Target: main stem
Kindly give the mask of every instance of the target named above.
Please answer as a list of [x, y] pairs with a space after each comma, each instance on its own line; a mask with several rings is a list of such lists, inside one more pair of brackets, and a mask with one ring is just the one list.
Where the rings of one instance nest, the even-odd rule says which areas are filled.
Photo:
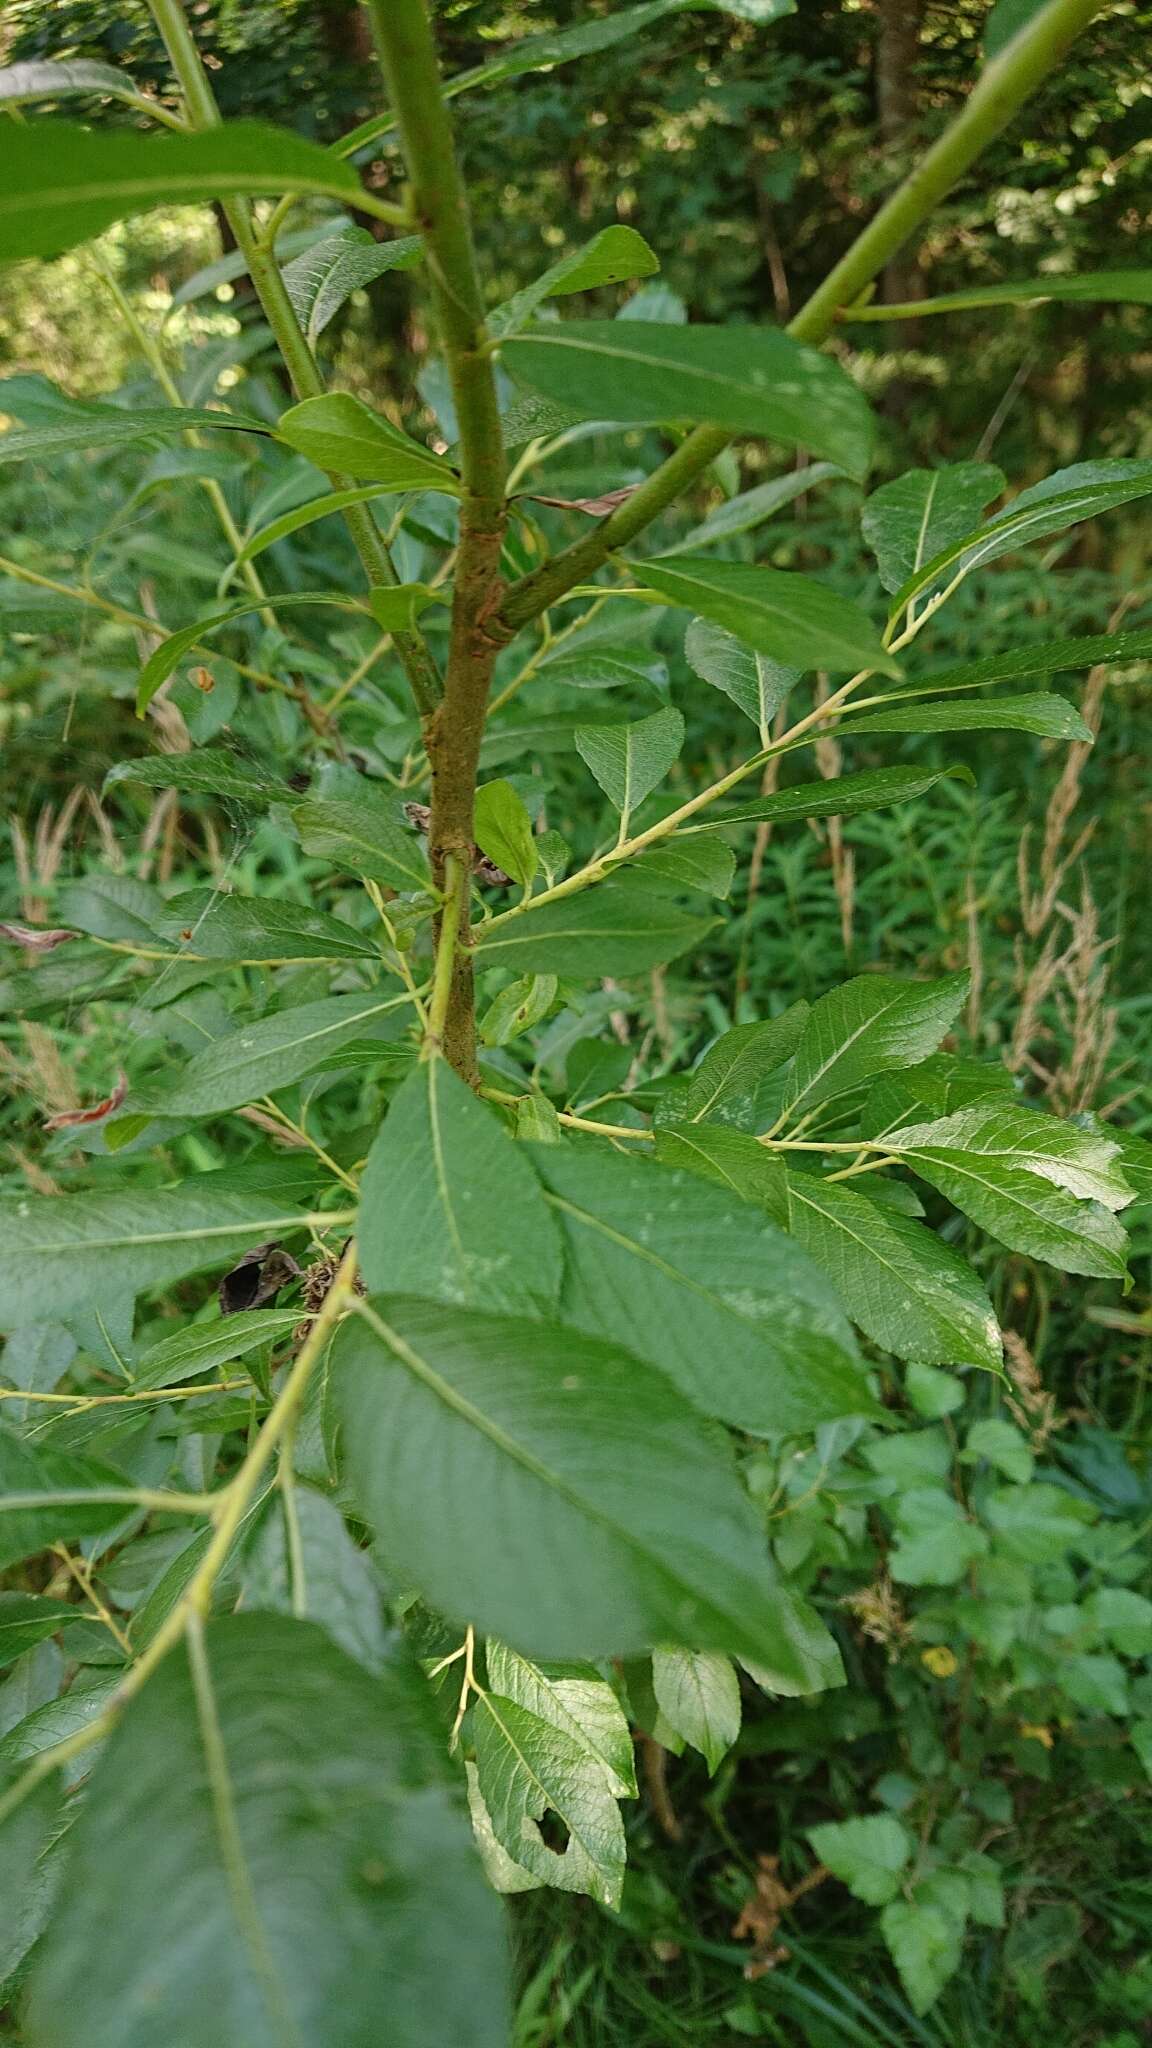
[[437, 985], [451, 977], [442, 1019], [437, 1012], [437, 1035], [447, 1060], [467, 1080], [476, 1081], [473, 973], [471, 954], [456, 938], [467, 931], [474, 838], [473, 809], [479, 755], [494, 660], [507, 635], [491, 631], [502, 594], [500, 559], [506, 511], [504, 450], [494, 373], [485, 349], [486, 329], [465, 190], [458, 166], [425, 0], [368, 0], [368, 8], [388, 96], [397, 118], [415, 217], [424, 240], [434, 308], [457, 416], [463, 489], [450, 647], [442, 700], [425, 729], [433, 782], [429, 842], [434, 875], [450, 899], [440, 927]]
[[[234, 199], [221, 204], [282, 357], [297, 399], [322, 396], [326, 388], [292, 305], [274, 254], [261, 245], [254, 228], [250, 208], [246, 200]], [[180, 0], [148, 0], [184, 98], [190, 125], [196, 130], [220, 125], [221, 117], [212, 87], [187, 23]], [[394, 585], [399, 581], [388, 550], [365, 504], [344, 509], [343, 516], [370, 585]], [[419, 633], [396, 633], [393, 642], [422, 718], [430, 715], [440, 696], [439, 677], [427, 647]], [[334, 489], [350, 488], [351, 479], [329, 472]]]
[[[1101, 0], [1051, 0], [977, 78], [960, 113], [857, 239], [786, 328], [799, 341], [818, 345], [829, 336], [842, 310], [850, 307], [965, 173], [989, 142], [1001, 133], [1100, 8]], [[593, 531], [509, 588], [497, 623], [509, 637], [601, 567], [613, 551], [629, 543], [707, 469], [733, 437], [720, 427], [702, 426], [697, 428], [623, 506], [597, 525]]]

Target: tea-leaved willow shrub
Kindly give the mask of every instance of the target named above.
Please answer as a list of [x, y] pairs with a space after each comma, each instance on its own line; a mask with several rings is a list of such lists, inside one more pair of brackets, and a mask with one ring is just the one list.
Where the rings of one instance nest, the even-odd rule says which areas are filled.
[[[758, 794], [764, 765], [817, 739], [1001, 729], [1062, 740], [1088, 736], [1052, 674], [1152, 652], [1134, 633], [1001, 651], [933, 672], [931, 622], [960, 582], [1008, 553], [1152, 491], [1152, 462], [1082, 462], [1014, 496], [987, 463], [910, 473], [866, 497], [862, 522], [889, 600], [885, 617], [814, 578], [750, 562], [752, 532], [796, 492], [868, 473], [871, 411], [826, 341], [837, 321], [868, 317], [871, 282], [1089, 21], [1093, 0], [1051, 0], [998, 48], [951, 126], [785, 331], [686, 325], [652, 285], [605, 304], [659, 267], [648, 240], [612, 225], [486, 315], [424, 0], [380, 0], [371, 8], [389, 109], [330, 152], [259, 124], [222, 123], [177, 0], [152, 0], [179, 90], [158, 102], [103, 67], [30, 64], [3, 76], [9, 103], [119, 95], [169, 134], [30, 115], [4, 129], [0, 256], [51, 258], [151, 204], [220, 200], [296, 394], [280, 417], [182, 404], [161, 356], [155, 409], [73, 402], [36, 379], [8, 384], [4, 462], [200, 434], [288, 487], [245, 508], [206, 477], [232, 558], [218, 610], [168, 621], [137, 682], [142, 715], [167, 683], [203, 744], [126, 761], [111, 780], [221, 799], [296, 836], [313, 901], [203, 888], [171, 897], [116, 875], [60, 890], [52, 928], [6, 931], [27, 953], [26, 985], [72, 990], [127, 961], [140, 1017], [206, 986], [231, 1021], [182, 1062], [145, 1053], [131, 1083], [57, 1144], [79, 1191], [7, 1200], [0, 1305], [8, 1395], [0, 1442], [0, 1646], [14, 1670], [3, 1688], [0, 1980], [21, 1988], [27, 2040], [44, 2048], [500, 2043], [507, 2031], [501, 1892], [547, 1884], [619, 1901], [633, 1776], [630, 1716], [718, 1761], [738, 1731], [742, 1687], [800, 1697], [842, 1681], [836, 1641], [771, 1547], [740, 1458], [805, 1451], [815, 1432], [882, 1424], [882, 1360], [998, 1372], [999, 1331], [976, 1271], [924, 1219], [919, 1183], [1011, 1249], [1075, 1274], [1124, 1276], [1123, 1210], [1149, 1166], [1127, 1137], [1029, 1108], [999, 1069], [943, 1050], [967, 984], [868, 975], [723, 1034], [693, 1068], [600, 1107], [540, 1083], [599, 1010], [591, 996], [691, 957], [716, 927], [755, 823], [847, 815], [928, 793], [941, 773], [899, 761]], [[357, 397], [325, 391], [314, 348], [347, 297], [401, 264], [420, 282], [441, 347], [444, 435], [436, 450]], [[451, 87], [481, 90], [657, 27], [683, 0], [655, 0], [511, 48]], [[364, 573], [351, 588], [277, 592], [270, 548], [326, 517], [345, 520]], [[583, 866], [542, 811], [562, 751], [613, 821]], [[692, 704], [714, 688], [747, 720], [746, 759], [711, 783], [692, 744]], [[333, 740], [360, 677], [386, 657], [402, 687], [352, 765]], [[894, 1821], [876, 1847], [902, 1967], [915, 1944], [912, 1848]], [[184, 1136], [257, 1110], [245, 1163], [171, 1179]], [[658, 606], [682, 624], [693, 688], [673, 707], [643, 638]], [[592, 431], [607, 485], [557, 508], [548, 458]], [[754, 438], [816, 459], [740, 496], [729, 445]], [[1148, 275], [1022, 281], [1018, 292], [1147, 299]], [[136, 1595], [120, 1617], [53, 1569], [62, 1545], [97, 1590], [111, 1559]], [[709, 476], [728, 493], [716, 511], [674, 543], [660, 515]], [[331, 207], [329, 230], [289, 258], [276, 241], [300, 196]], [[638, 486], [613, 480], [622, 423], [667, 451]], [[353, 158], [398, 150], [408, 181], [363, 189]], [[952, 1874], [953, 1931], [989, 1880], [975, 1864]], [[982, 1531], [941, 1489], [954, 1550], [975, 1556]], [[858, 1889], [868, 1842], [817, 1840]], [[719, 0], [763, 34], [788, 0]], [[221, 696], [205, 703], [186, 678], [211, 659]], [[350, 675], [349, 625], [370, 651]]]

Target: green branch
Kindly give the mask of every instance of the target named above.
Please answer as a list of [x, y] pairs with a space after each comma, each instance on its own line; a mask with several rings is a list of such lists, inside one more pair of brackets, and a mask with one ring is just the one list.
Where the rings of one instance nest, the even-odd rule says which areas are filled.
[[[978, 77], [961, 111], [792, 320], [786, 331], [799, 341], [818, 345], [828, 337], [844, 308], [850, 307], [959, 181], [990, 141], [1002, 132], [1101, 7], [1101, 0], [1050, 0]], [[500, 614], [500, 624], [510, 636], [603, 565], [613, 551], [628, 544], [703, 473], [734, 437], [721, 428], [698, 426], [633, 496], [592, 531], [510, 588]]]
[[[322, 396], [326, 388], [287, 292], [275, 255], [258, 238], [248, 202], [235, 199], [221, 203], [298, 399]], [[208, 76], [185, 19], [180, 0], [148, 0], [184, 98], [191, 126], [197, 130], [220, 125], [221, 117]], [[370, 585], [396, 585], [399, 580], [387, 548], [366, 506], [345, 507], [343, 516]], [[430, 715], [440, 695], [439, 676], [422, 636], [413, 631], [394, 635], [394, 644], [422, 718]], [[334, 489], [348, 489], [349, 478], [329, 472]]]

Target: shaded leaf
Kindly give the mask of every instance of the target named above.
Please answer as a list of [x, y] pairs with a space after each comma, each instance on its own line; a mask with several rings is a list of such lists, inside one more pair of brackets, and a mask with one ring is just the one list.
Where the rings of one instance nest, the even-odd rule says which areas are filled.
[[502, 340], [527, 324], [544, 300], [652, 274], [659, 270], [659, 261], [643, 237], [628, 226], [614, 225], [599, 232], [588, 243], [560, 258], [533, 282], [487, 315], [488, 333]]
[[[81, 1609], [60, 1601], [21, 1592], [0, 1592], [0, 1667], [6, 1667], [38, 1642], [85, 1618]], [[0, 1522], [0, 1539], [3, 1535], [3, 1522]]]
[[477, 966], [504, 966], [518, 973], [555, 973], [575, 977], [630, 977], [672, 959], [700, 943], [714, 927], [714, 919], [690, 916], [629, 878], [613, 878], [571, 898], [542, 904], [475, 930]]
[[899, 676], [900, 666], [885, 650], [874, 622], [856, 605], [823, 583], [802, 575], [746, 564], [685, 555], [638, 559], [627, 564], [642, 585], [655, 591], [671, 605], [689, 608], [731, 632], [754, 649], [797, 668], [868, 669]]
[[791, 1169], [744, 1132], [710, 1126], [673, 1124], [659, 1131], [657, 1152], [671, 1163], [691, 1167], [750, 1201], [758, 1202], [775, 1222], [793, 1236], [832, 1283], [843, 1306], [862, 1331], [885, 1350], [924, 1363], [970, 1364], [997, 1370], [1001, 1360], [1000, 1335], [991, 1305], [968, 1261], [914, 1219], [880, 1206], [864, 1192]]
[[728, 696], [755, 723], [764, 745], [769, 744], [771, 720], [803, 672], [799, 669], [785, 667], [744, 644], [731, 633], [702, 617], [691, 621], [684, 639], [684, 657], [695, 673]]
[[900, 1890], [903, 1873], [912, 1858], [915, 1843], [900, 1822], [891, 1814], [873, 1814], [825, 1824], [807, 1830], [807, 1837], [819, 1859], [859, 1898], [868, 1904], [881, 1905], [894, 1898]]
[[234, 195], [312, 193], [356, 202], [361, 190], [355, 171], [327, 151], [288, 130], [250, 121], [229, 122], [194, 134], [151, 136], [125, 129], [93, 131], [56, 119], [36, 125], [11, 126], [5, 140], [5, 183], [0, 199], [0, 261], [54, 256], [98, 234], [113, 223], [156, 207], [222, 200]]
[[987, 730], [1018, 730], [1049, 737], [1092, 742], [1095, 736], [1074, 704], [1058, 696], [1044, 692], [1016, 697], [1008, 696], [980, 701], [901, 705], [849, 721], [844, 728], [847, 734], [866, 732], [941, 732]]
[[277, 437], [320, 468], [388, 485], [395, 490], [459, 490], [459, 480], [450, 466], [349, 393], [331, 393], [305, 400], [284, 412], [276, 426]]
[[879, 975], [858, 977], [829, 992], [814, 1005], [795, 1056], [789, 1114], [846, 1093], [864, 1081], [887, 1070], [911, 1066], [935, 1050], [968, 994], [968, 976], [962, 973], [922, 984]]
[[142, 1390], [176, 1385], [237, 1361], [263, 1345], [286, 1337], [300, 1321], [299, 1309], [252, 1309], [239, 1318], [225, 1317], [186, 1328], [152, 1346], [140, 1359], [133, 1380], [134, 1388]]
[[174, 788], [193, 793], [208, 793], [246, 803], [264, 805], [286, 798], [290, 793], [285, 783], [250, 759], [218, 746], [177, 754], [158, 754], [115, 764], [105, 776], [104, 793], [125, 780], [153, 788]]
[[830, 459], [856, 477], [867, 471], [874, 431], [868, 402], [836, 361], [776, 330], [760, 327], [676, 326], [632, 319], [625, 321], [566, 321], [537, 327], [502, 341], [501, 359], [514, 376], [545, 395], [592, 418], [643, 422], [704, 421], [806, 449]]
[[726, 825], [770, 821], [788, 822], [813, 817], [848, 817], [923, 795], [939, 783], [949, 779], [972, 780], [969, 770], [957, 767], [942, 769], [897, 766], [868, 770], [810, 783], [796, 784], [712, 814], [706, 827], [687, 829], [712, 831]]
[[[0, 1571], [58, 1541], [70, 1544], [113, 1527], [124, 1518], [123, 1494], [129, 1482], [116, 1469], [90, 1458], [27, 1441], [0, 1426]], [[120, 1498], [101, 1502], [99, 1494], [118, 1491]]]
[[294, 1082], [313, 1069], [328, 1054], [352, 1040], [372, 1035], [372, 1025], [386, 1038], [397, 1021], [396, 1012], [406, 1006], [410, 998], [365, 991], [304, 1004], [242, 1026], [209, 1043], [168, 1085], [133, 1100], [133, 1107], [166, 1117], [204, 1117], [237, 1108]]
[[529, 1312], [557, 1299], [561, 1276], [561, 1243], [525, 1154], [502, 1127], [497, 1115], [437, 1056], [418, 1066], [402, 1084], [372, 1145], [362, 1179], [358, 1240], [361, 1269], [370, 1289], [389, 1288], [455, 1304]]
[[741, 1701], [738, 1678], [729, 1659], [719, 1653], [657, 1648], [652, 1655], [653, 1688], [661, 1712], [676, 1734], [703, 1755], [713, 1776], [740, 1733]]
[[[190, 2048], [217, 2048], [225, 2040], [254, 2048], [282, 2048], [285, 2042], [359, 2048], [384, 2037], [397, 2048], [423, 2048], [431, 2037], [497, 2048], [506, 2038], [503, 1945], [497, 1908], [485, 1892], [416, 1676], [397, 1660], [370, 1676], [312, 1624], [271, 1615], [240, 1615], [208, 1623], [197, 1663], [176, 1648], [128, 1708], [99, 1765], [74, 1832], [62, 1899], [34, 1972], [32, 2034], [70, 2048], [153, 2048], [159, 2038]], [[204, 1996], [204, 1959], [212, 1957], [212, 1996]], [[110, 1887], [119, 1901], [113, 1922], [105, 1911]], [[284, 1674], [291, 1673], [291, 1711], [285, 1712]]]
[[842, 477], [844, 473], [835, 463], [817, 462], [804, 465], [726, 500], [700, 524], [692, 528], [675, 547], [665, 552], [673, 554], [711, 545], [756, 528], [785, 506], [815, 486], [831, 478]]
[[576, 748], [608, 798], [625, 818], [660, 784], [678, 757], [683, 744], [685, 729], [683, 716], [669, 705], [644, 720], [617, 726], [577, 727], [574, 734]]
[[311, 800], [293, 809], [292, 818], [305, 851], [400, 891], [426, 890], [430, 884], [427, 863], [421, 837], [405, 827], [397, 800], [366, 781], [354, 797]]
[[876, 556], [884, 589], [893, 593], [923, 565], [969, 533], [988, 502], [1006, 488], [1002, 471], [990, 464], [971, 462], [910, 471], [881, 487], [868, 498], [861, 512], [861, 527], [865, 541]]
[[414, 236], [378, 241], [366, 230], [345, 221], [338, 231], [311, 245], [283, 267], [282, 276], [290, 301], [309, 342], [314, 343], [353, 293], [394, 269], [410, 269], [420, 261], [423, 251], [422, 238]]
[[564, 1235], [565, 1271], [561, 1305], [565, 1319], [596, 1336], [612, 1339], [666, 1374], [701, 1410], [754, 1433], [773, 1434], [808, 1429], [843, 1415], [872, 1412], [873, 1404], [849, 1331], [830, 1287], [788, 1240], [751, 1208], [703, 1184], [696, 1176], [594, 1149], [546, 1147], [533, 1157]]
[[780, 1666], [802, 1687], [814, 1683], [810, 1656], [795, 1651], [787, 1631], [788, 1600], [772, 1580], [756, 1518], [738, 1483], [725, 1446], [668, 1381], [622, 1350], [561, 1326], [385, 1296], [345, 1324], [336, 1338], [333, 1372], [354, 1494], [390, 1560], [438, 1611], [470, 1620], [537, 1658], [632, 1653], [668, 1640], [730, 1650]]
[[[290, 1200], [278, 1199], [262, 1189], [240, 1190], [227, 1172], [192, 1174], [179, 1189], [127, 1189], [51, 1197], [23, 1197], [3, 1203], [0, 1217], [8, 1259], [0, 1273], [0, 1327], [18, 1327], [38, 1301], [50, 1308], [54, 1320], [67, 1322], [97, 1301], [163, 1287], [189, 1274], [226, 1263], [243, 1252], [256, 1236], [280, 1236], [306, 1227], [310, 1217]], [[330, 1220], [316, 1215], [317, 1225]]]
[[162, 936], [193, 958], [253, 961], [321, 961], [351, 959], [379, 960], [379, 944], [350, 925], [313, 908], [268, 897], [245, 897], [212, 890], [194, 890], [169, 899], [161, 924]]

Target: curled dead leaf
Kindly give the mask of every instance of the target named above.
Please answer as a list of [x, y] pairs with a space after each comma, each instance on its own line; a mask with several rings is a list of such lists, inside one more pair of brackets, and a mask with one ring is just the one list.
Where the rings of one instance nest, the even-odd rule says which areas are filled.
[[124, 1102], [128, 1089], [127, 1075], [121, 1069], [110, 1094], [92, 1108], [61, 1111], [46, 1119], [42, 1128], [49, 1131], [75, 1126], [85, 1126], [100, 1123], [113, 1114]]
[[79, 936], [76, 932], [66, 929], [36, 929], [13, 923], [0, 923], [0, 935], [34, 952], [47, 952], [62, 944]]
[[277, 1243], [269, 1241], [250, 1249], [221, 1280], [219, 1290], [220, 1313], [227, 1315], [260, 1308], [273, 1303], [282, 1288], [301, 1275], [302, 1270], [296, 1260]]

